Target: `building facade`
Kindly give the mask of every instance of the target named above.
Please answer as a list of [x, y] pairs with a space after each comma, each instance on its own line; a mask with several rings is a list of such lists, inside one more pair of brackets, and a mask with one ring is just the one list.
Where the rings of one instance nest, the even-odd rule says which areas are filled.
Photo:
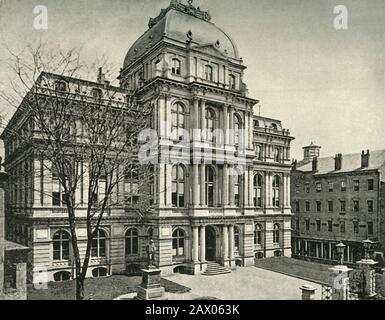
[[[253, 108], [259, 101], [249, 98], [243, 78], [245, 67], [234, 42], [228, 35], [212, 23], [210, 14], [191, 5], [172, 0], [170, 6], [149, 22], [149, 28], [129, 49], [119, 76], [120, 88], [114, 88], [123, 101], [126, 95], [133, 96], [142, 105], [153, 104], [152, 127], [157, 134], [161, 161], [157, 165], [153, 188], [156, 211], [142, 218], [124, 209], [114, 210], [104, 218], [96, 239], [88, 275], [94, 277], [126, 272], [134, 273], [144, 266], [146, 259], [145, 249], [151, 237], [154, 241], [157, 249], [155, 260], [164, 275], [182, 271], [193, 274], [205, 273], [208, 263], [215, 262], [228, 269], [253, 265], [255, 258], [291, 255], [290, 144], [293, 139], [280, 121], [254, 115]], [[70, 279], [74, 274], [65, 208], [54, 202], [56, 189], [55, 178], [49, 170], [43, 173], [44, 178], [33, 176], [28, 177], [24, 172], [36, 172], [42, 169], [41, 163], [19, 149], [14, 139], [3, 136], [6, 152], [6, 165], [15, 183], [9, 184], [8, 223], [8, 237], [31, 248], [30, 273], [34, 281], [39, 281], [43, 270], [48, 282]], [[93, 88], [103, 89], [106, 84], [66, 78], [62, 86], [76, 95], [85, 95], [91, 99]], [[20, 186], [34, 183], [33, 192], [23, 192]], [[81, 246], [87, 231], [81, 228], [78, 232]], [[16, 116], [10, 125], [20, 128], [20, 121]]]
[[320, 153], [320, 147], [313, 144], [304, 148], [304, 160], [293, 163], [291, 193], [293, 217], [293, 233], [292, 237], [293, 257], [301, 258], [330, 263], [339, 260], [335, 245], [342, 241], [346, 246], [344, 260], [349, 263], [354, 263], [363, 258], [363, 241], [369, 239], [376, 243], [374, 251], [374, 255], [379, 262], [383, 262], [384, 242], [384, 186], [385, 150], [343, 155], [338, 153], [335, 157], [318, 157]]

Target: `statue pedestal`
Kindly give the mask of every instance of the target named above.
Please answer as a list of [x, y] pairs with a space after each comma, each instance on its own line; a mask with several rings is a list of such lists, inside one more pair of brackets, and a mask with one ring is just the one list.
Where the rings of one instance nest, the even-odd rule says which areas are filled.
[[137, 299], [142, 300], [163, 300], [165, 289], [161, 285], [160, 281], [161, 277], [160, 275], [161, 271], [160, 269], [142, 269], [142, 283], [137, 289]]

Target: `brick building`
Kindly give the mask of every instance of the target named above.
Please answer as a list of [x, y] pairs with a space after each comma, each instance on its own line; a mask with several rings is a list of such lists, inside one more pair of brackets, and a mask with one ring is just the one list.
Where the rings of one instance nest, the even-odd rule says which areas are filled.
[[[279, 120], [253, 115], [253, 108], [258, 101], [248, 97], [246, 85], [243, 81], [245, 67], [233, 40], [213, 23], [209, 14], [191, 5], [172, 0], [170, 6], [149, 22], [149, 28], [129, 49], [119, 76], [120, 88], [113, 88], [124, 102], [127, 95], [133, 95], [142, 104], [153, 104], [155, 109], [152, 119], [153, 128], [158, 133], [160, 150], [168, 149], [180, 141], [180, 136], [176, 138], [169, 134], [177, 128], [191, 133], [187, 154], [187, 160], [178, 164], [166, 162], [157, 165], [154, 186], [156, 212], [141, 219], [124, 209], [115, 210], [103, 219], [100, 233], [94, 244], [99, 248], [91, 259], [88, 276], [94, 277], [127, 271], [134, 272], [144, 265], [146, 259], [145, 248], [152, 237], [157, 248], [156, 262], [164, 274], [181, 271], [197, 274], [206, 272], [211, 265], [224, 267], [228, 271], [239, 266], [253, 265], [254, 259], [276, 255], [291, 256], [290, 159], [290, 144], [293, 139]], [[47, 268], [48, 281], [70, 279], [73, 275], [66, 211], [45, 194], [56, 192], [53, 172], [43, 172], [44, 179], [25, 175], [24, 167], [32, 169], [26, 172], [39, 172], [42, 164], [19, 147], [12, 136], [3, 135], [5, 145], [7, 169], [11, 174], [13, 182], [24, 181], [24, 183], [11, 183], [9, 187], [8, 236], [32, 249], [30, 263], [32, 276], [38, 277], [39, 268]], [[81, 94], [91, 101], [93, 87], [104, 91], [104, 84], [65, 77], [61, 87], [71, 91], [76, 100]], [[202, 152], [206, 155], [226, 154], [226, 160], [222, 163], [212, 156], [198, 162], [189, 161]], [[10, 123], [10, 129], [23, 127], [23, 114], [19, 109]], [[19, 186], [35, 180], [34, 191], [25, 193]], [[229, 174], [238, 167], [238, 158], [242, 159], [243, 171], [236, 175]], [[222, 139], [214, 134], [216, 129], [224, 133]], [[79, 230], [80, 243], [86, 232]], [[204, 134], [195, 135], [193, 130], [201, 130]], [[124, 185], [119, 190], [124, 191]]]
[[358, 261], [362, 256], [362, 241], [369, 238], [376, 243], [375, 256], [379, 261], [383, 261], [384, 244], [385, 186], [385, 178], [384, 174], [385, 164], [385, 150], [371, 151], [354, 154], [338, 154], [334, 157], [319, 157], [320, 147], [313, 144], [304, 148], [304, 161], [294, 162], [292, 172], [291, 200], [293, 215], [293, 233], [292, 238], [293, 256], [303, 258], [325, 262], [337, 261], [338, 257], [334, 246], [341, 241], [347, 245], [345, 252], [345, 261], [352, 263]]

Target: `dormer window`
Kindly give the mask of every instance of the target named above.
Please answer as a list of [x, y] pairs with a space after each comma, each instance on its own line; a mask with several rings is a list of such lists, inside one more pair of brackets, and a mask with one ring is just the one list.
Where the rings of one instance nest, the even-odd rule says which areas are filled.
[[235, 75], [230, 75], [229, 78], [229, 86], [231, 90], [235, 90], [236, 88], [236, 79]]
[[97, 88], [93, 88], [91, 92], [93, 98], [100, 100], [102, 97], [102, 90]]
[[55, 84], [55, 91], [57, 91], [66, 92], [68, 87], [67, 88], [67, 83], [64, 81], [57, 81]]
[[276, 131], [278, 129], [277, 124], [273, 123], [270, 125], [270, 128]]
[[213, 81], [213, 68], [211, 66], [207, 65], [205, 67], [205, 80], [212, 81]]
[[176, 59], [173, 59], [172, 62], [172, 74], [175, 75], [181, 75], [181, 64], [180, 60]]

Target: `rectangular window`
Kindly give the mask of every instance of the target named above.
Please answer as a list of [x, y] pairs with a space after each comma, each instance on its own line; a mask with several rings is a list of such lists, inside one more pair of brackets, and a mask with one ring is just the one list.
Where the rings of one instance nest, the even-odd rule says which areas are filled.
[[368, 179], [368, 191], [373, 191], [374, 189], [374, 180], [372, 179]]
[[369, 222], [367, 223], [368, 229], [368, 233], [369, 235], [373, 235], [373, 222]]
[[334, 192], [334, 183], [333, 182], [329, 182], [328, 185], [328, 191], [330, 192]]
[[353, 204], [354, 212], [359, 212], [359, 206], [360, 208], [359, 204], [359, 200], [353, 200]]
[[329, 212], [333, 212], [333, 201], [328, 201], [328, 210]]
[[316, 204], [317, 208], [317, 212], [321, 212], [322, 208], [322, 202], [321, 201], [317, 201]]
[[347, 182], [343, 181], [341, 183], [341, 192], [346, 192], [346, 183]]
[[328, 223], [328, 232], [332, 232], [333, 230], [332, 220], [329, 220]]
[[346, 211], [346, 201], [344, 200], [340, 200], [340, 204], [341, 208], [340, 208], [342, 213], [345, 213]]
[[341, 233], [345, 233], [346, 230], [345, 221], [341, 221], [340, 224], [340, 231]]
[[373, 213], [374, 209], [374, 202], [373, 200], [369, 200], [367, 201], [368, 213]]
[[306, 219], [305, 221], [306, 231], [309, 231], [310, 229], [310, 223], [309, 219]]
[[322, 191], [322, 184], [319, 182], [317, 182], [316, 185], [316, 192], [318, 192], [318, 193]]
[[360, 189], [360, 184], [359, 180], [354, 180], [353, 185], [354, 187], [354, 191], [359, 191]]
[[321, 230], [321, 222], [322, 221], [318, 220], [316, 222], [316, 228], [317, 232], [320, 232]]
[[306, 201], [306, 212], [310, 212], [310, 201]]
[[353, 221], [353, 229], [355, 234], [358, 234], [359, 232], [359, 222], [357, 221]]

